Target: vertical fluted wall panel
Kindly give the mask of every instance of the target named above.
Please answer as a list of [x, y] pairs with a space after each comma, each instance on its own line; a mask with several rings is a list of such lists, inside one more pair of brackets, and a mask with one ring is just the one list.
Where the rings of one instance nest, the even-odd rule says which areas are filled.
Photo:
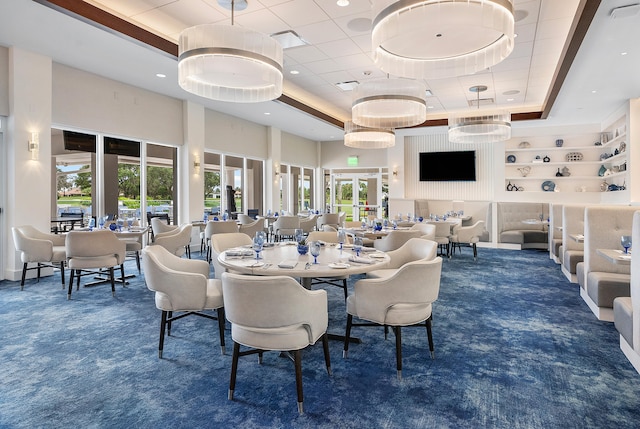
[[[485, 201], [493, 199], [494, 182], [492, 173], [497, 167], [494, 161], [493, 144], [453, 144], [449, 142], [446, 134], [433, 134], [435, 135], [413, 136], [405, 137], [405, 158], [404, 163], [405, 179], [405, 198], [414, 199], [458, 200], [470, 200]], [[468, 150], [476, 150], [476, 181], [420, 182], [419, 177], [419, 153], [424, 152], [457, 151], [465, 151]], [[455, 164], [449, 167], [455, 169]]]

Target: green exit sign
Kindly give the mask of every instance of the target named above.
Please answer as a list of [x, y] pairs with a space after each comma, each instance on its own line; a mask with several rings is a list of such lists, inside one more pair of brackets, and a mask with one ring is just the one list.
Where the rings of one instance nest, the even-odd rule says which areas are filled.
[[347, 165], [350, 166], [358, 166], [358, 156], [351, 156], [347, 158]]

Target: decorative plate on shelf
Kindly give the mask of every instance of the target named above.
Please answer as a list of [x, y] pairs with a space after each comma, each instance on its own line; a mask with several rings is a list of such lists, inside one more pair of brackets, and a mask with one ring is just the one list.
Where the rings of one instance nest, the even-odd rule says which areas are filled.
[[515, 155], [511, 155], [507, 156], [507, 162], [510, 163], [514, 163], [516, 162], [516, 158]]
[[529, 148], [531, 146], [529, 142], [525, 141], [524, 141], [520, 143], [519, 143], [518, 147], [521, 148]]
[[583, 154], [579, 152], [571, 152], [566, 154], [566, 160], [569, 162], [577, 161], [581, 161], [583, 158]]
[[542, 183], [541, 187], [543, 191], [548, 192], [553, 192], [555, 189], [555, 183], [552, 181], [546, 181]]

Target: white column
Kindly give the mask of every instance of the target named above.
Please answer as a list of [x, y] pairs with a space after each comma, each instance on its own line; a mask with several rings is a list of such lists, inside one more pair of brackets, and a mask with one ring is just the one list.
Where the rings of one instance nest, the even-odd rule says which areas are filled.
[[[204, 152], [205, 130], [205, 115], [204, 106], [186, 100], [183, 104], [183, 127], [184, 143], [179, 149], [179, 162], [182, 172], [179, 177], [180, 195], [179, 222], [186, 223], [195, 220], [201, 220], [204, 212]], [[197, 168], [195, 164], [200, 164]]]
[[[50, 219], [52, 211], [51, 188], [51, 168], [52, 78], [52, 62], [50, 58], [12, 47], [9, 51], [9, 114], [6, 139], [7, 149], [7, 201], [12, 203], [6, 206], [6, 224], [9, 229], [13, 226], [29, 224], [44, 232], [50, 231]], [[11, 238], [5, 262], [5, 278], [11, 280], [19, 280], [21, 273], [20, 253], [16, 252]], [[32, 160], [32, 155], [27, 148], [33, 132], [37, 132], [39, 139], [38, 160]]]
[[277, 211], [279, 207], [279, 186], [282, 143], [281, 132], [278, 128], [268, 127], [267, 132], [268, 156], [265, 167], [266, 176], [265, 185], [266, 191], [265, 206], [264, 211], [270, 209], [274, 211]]

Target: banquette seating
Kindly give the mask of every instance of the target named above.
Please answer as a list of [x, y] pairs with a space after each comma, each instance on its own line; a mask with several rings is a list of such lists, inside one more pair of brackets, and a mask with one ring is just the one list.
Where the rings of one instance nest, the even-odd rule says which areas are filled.
[[621, 249], [620, 240], [622, 235], [631, 235], [632, 230], [633, 216], [637, 208], [626, 206], [590, 206], [585, 209], [584, 236], [584, 259], [583, 263], [584, 277], [577, 276], [580, 287], [580, 294], [589, 307], [599, 320], [614, 321], [613, 302], [615, 298], [620, 297], [630, 296], [630, 265], [612, 263], [597, 253], [597, 249]]
[[568, 280], [573, 283], [578, 283], [578, 277], [584, 275], [582, 262], [584, 258], [584, 240], [575, 239], [584, 235], [584, 215], [586, 206], [582, 205], [564, 205], [563, 208], [562, 235], [563, 247], [562, 263], [561, 268], [563, 273]]
[[548, 235], [545, 224], [540, 223], [526, 223], [527, 220], [540, 220], [541, 215], [543, 220], [547, 220], [549, 216], [549, 209], [548, 204], [544, 203], [499, 202], [497, 204], [497, 225], [498, 243], [515, 245], [522, 249], [534, 248], [535, 249], [548, 249]]
[[548, 232], [549, 236], [549, 249], [550, 259], [554, 260], [557, 264], [561, 264], [563, 253], [563, 241], [562, 230], [563, 206], [560, 204], [550, 204], [549, 228]]
[[[614, 299], [614, 323], [616, 328], [620, 335], [620, 348], [639, 374], [640, 372], [640, 263], [636, 260], [632, 262], [630, 272], [630, 297], [618, 297]], [[640, 243], [640, 211], [636, 211], [633, 216], [632, 237], [632, 243]]]

